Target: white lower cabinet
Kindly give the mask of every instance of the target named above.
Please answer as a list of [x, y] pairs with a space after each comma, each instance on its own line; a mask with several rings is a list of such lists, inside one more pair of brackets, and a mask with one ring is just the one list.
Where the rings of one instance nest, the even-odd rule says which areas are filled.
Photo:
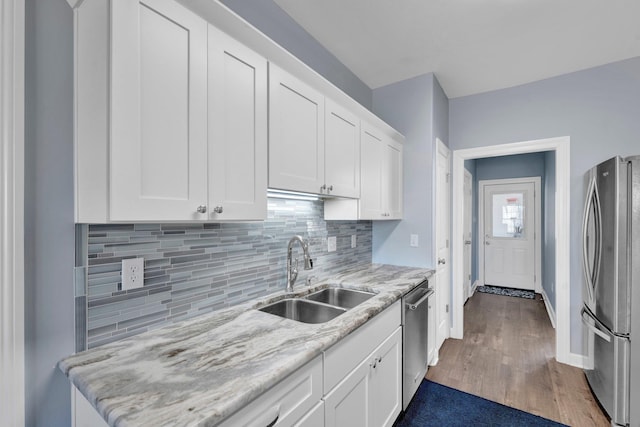
[[[322, 393], [322, 374], [323, 366], [322, 357], [319, 356], [259, 397], [250, 404], [223, 422], [220, 426], [225, 427], [249, 426], [251, 427], [307, 425], [307, 423], [302, 423], [301, 418], [314, 414], [307, 414], [321, 401]], [[312, 426], [315, 418], [311, 415], [308, 425]]]
[[295, 427], [325, 427], [325, 420], [324, 401], [320, 401], [315, 407], [302, 417], [299, 421], [294, 424]]
[[352, 426], [375, 427], [391, 426], [400, 412], [401, 405], [401, 329], [399, 326], [394, 333], [390, 336], [338, 385], [325, 398], [325, 426], [329, 427]]

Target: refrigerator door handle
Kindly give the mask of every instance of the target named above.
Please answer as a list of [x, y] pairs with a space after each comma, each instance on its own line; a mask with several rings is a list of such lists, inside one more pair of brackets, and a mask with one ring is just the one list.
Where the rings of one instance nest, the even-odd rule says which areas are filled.
[[[593, 301], [594, 297], [595, 285], [599, 274], [601, 250], [601, 228], [599, 200], [595, 176], [590, 181], [585, 204], [582, 228], [583, 238], [583, 266], [585, 278], [587, 283], [588, 301]], [[588, 234], [588, 227], [590, 215], [594, 215], [595, 235], [596, 242], [594, 246], [594, 254], [592, 264], [589, 259], [588, 244], [587, 240]]]
[[[583, 324], [590, 330], [601, 338], [608, 342], [611, 342], [611, 335], [601, 330], [596, 326], [601, 323], [596, 319], [589, 313], [588, 313], [583, 306], [581, 310], [581, 316]], [[588, 319], [587, 318], [593, 321], [593, 325]]]

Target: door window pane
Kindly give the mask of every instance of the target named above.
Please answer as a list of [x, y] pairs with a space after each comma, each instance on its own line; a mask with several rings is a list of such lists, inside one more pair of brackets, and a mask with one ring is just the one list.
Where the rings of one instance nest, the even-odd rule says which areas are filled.
[[520, 238], [524, 237], [524, 193], [509, 193], [507, 194], [492, 194], [493, 215], [492, 222], [493, 226], [492, 231], [493, 237], [512, 238]]

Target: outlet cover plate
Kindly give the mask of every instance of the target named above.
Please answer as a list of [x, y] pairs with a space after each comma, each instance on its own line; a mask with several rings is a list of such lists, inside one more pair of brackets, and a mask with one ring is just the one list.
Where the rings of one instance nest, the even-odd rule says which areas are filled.
[[351, 235], [351, 248], [356, 248], [357, 244], [356, 243], [356, 235]]
[[418, 241], [418, 234], [411, 234], [410, 237], [410, 246], [413, 247], [417, 247], [419, 246]]
[[138, 258], [122, 259], [122, 290], [127, 290], [141, 288], [144, 284], [144, 258], [140, 257]]
[[332, 237], [328, 237], [327, 242], [328, 248], [328, 252], [332, 252], [336, 251], [337, 245], [337, 240], [336, 236], [330, 236]]

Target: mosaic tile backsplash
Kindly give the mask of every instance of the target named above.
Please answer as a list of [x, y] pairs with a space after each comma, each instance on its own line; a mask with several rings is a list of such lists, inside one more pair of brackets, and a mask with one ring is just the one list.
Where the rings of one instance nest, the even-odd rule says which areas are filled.
[[[268, 220], [254, 223], [157, 224], [125, 224], [89, 225], [85, 251], [88, 253], [86, 339], [88, 349], [176, 321], [237, 304], [284, 289], [286, 280], [286, 247], [290, 238], [297, 234], [308, 240], [314, 264], [313, 270], [305, 271], [301, 267], [297, 285], [303, 284], [310, 277], [318, 281], [349, 265], [371, 262], [372, 234], [372, 221], [323, 221], [323, 201], [304, 201], [280, 199], [268, 199]], [[145, 257], [144, 287], [127, 291], [121, 291], [121, 260], [133, 257]], [[337, 236], [337, 251], [327, 253], [327, 240], [329, 236]], [[300, 246], [295, 246], [293, 254], [302, 260]], [[351, 248], [351, 235], [356, 235], [357, 247]]]

